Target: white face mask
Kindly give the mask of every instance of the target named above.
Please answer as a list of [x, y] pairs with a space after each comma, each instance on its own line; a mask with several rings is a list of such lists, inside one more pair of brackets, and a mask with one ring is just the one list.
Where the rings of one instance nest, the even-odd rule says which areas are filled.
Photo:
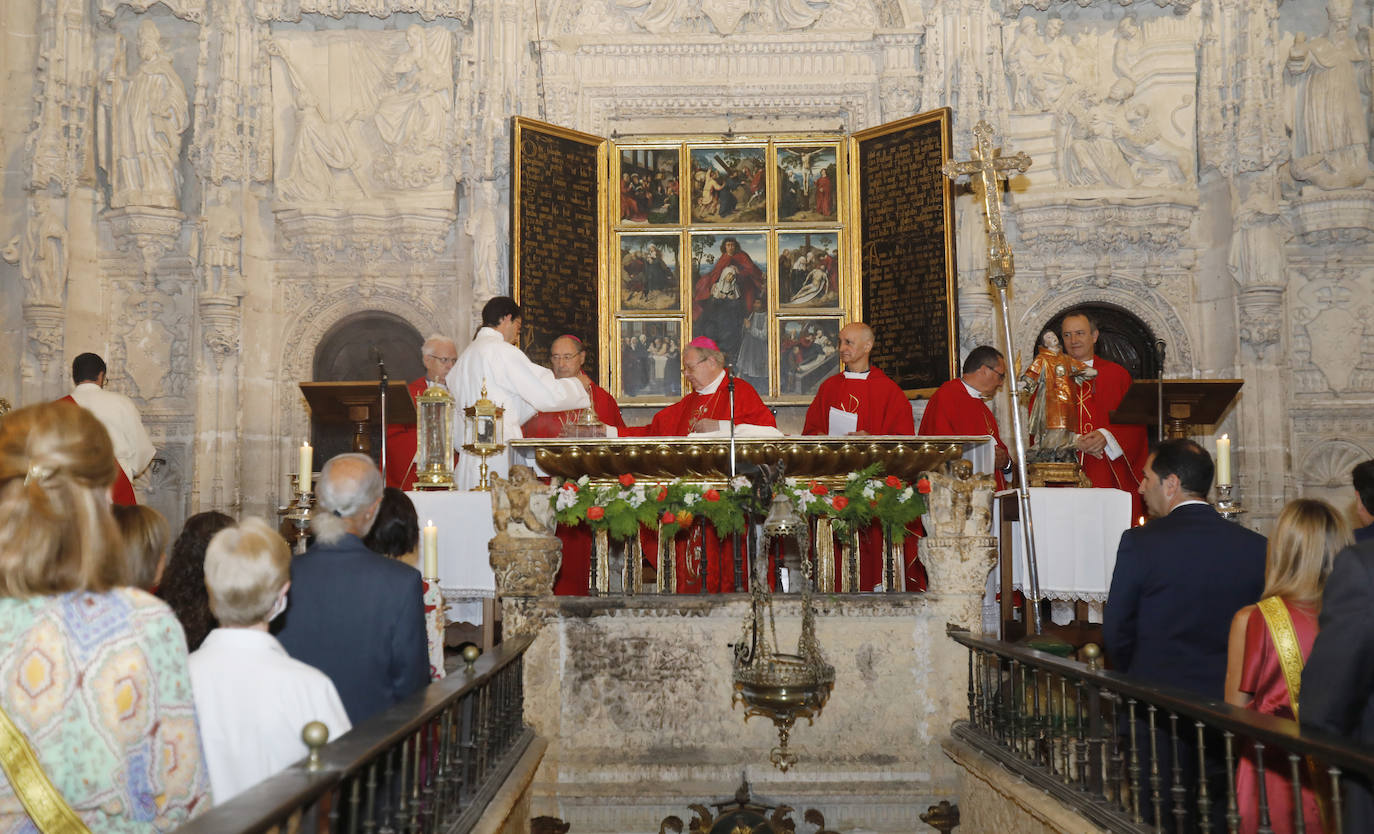
[[287, 606], [287, 592], [284, 590], [278, 597], [268, 614], [267, 618], [267, 622], [272, 622], [286, 610]]

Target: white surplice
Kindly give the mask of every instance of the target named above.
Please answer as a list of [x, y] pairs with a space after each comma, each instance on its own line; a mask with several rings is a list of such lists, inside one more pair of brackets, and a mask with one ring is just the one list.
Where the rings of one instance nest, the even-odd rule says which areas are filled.
[[[465, 434], [464, 409], [478, 401], [485, 382], [488, 399], [504, 408], [503, 429], [505, 441], [522, 437], [521, 426], [538, 412], [556, 412], [590, 407], [589, 395], [577, 378], [556, 379], [552, 371], [534, 363], [517, 347], [505, 341], [498, 330], [483, 326], [461, 355], [447, 376], [447, 384], [455, 399], [455, 445], [460, 446]], [[458, 490], [471, 490], [477, 485], [481, 458], [461, 451], [456, 478]], [[488, 458], [489, 469], [504, 477], [509, 473], [509, 450]]]

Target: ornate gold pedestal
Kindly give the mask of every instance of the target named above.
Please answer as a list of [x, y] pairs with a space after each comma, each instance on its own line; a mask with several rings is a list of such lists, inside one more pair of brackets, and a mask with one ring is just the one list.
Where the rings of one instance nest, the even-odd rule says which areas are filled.
[[1045, 462], [1031, 463], [1027, 464], [1029, 487], [1090, 487], [1091, 483], [1082, 472], [1081, 466], [1076, 460], [1066, 462]]

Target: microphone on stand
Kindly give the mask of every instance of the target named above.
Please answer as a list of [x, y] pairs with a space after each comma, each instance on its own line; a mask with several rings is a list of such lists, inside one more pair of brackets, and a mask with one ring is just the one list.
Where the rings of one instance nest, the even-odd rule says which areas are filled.
[[1166, 348], [1166, 340], [1158, 339], [1154, 344], [1154, 353], [1157, 366], [1157, 406], [1158, 440], [1162, 442], [1165, 438], [1164, 409], [1164, 371]]
[[374, 344], [369, 347], [371, 356], [376, 360], [379, 374], [380, 390], [380, 417], [381, 439], [380, 460], [382, 472], [386, 473], [387, 461], [387, 438], [388, 432], [387, 401], [388, 376], [381, 349]]

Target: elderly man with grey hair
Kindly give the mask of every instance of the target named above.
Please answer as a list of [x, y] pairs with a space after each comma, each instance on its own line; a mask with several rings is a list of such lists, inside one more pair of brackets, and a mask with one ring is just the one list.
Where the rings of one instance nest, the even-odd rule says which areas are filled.
[[362, 454], [343, 454], [330, 459], [323, 468], [317, 486], [317, 507], [311, 523], [317, 539], [307, 552], [292, 561], [289, 603], [278, 638], [292, 657], [321, 670], [334, 682], [351, 722], [355, 726], [428, 684], [430, 676], [420, 573], [406, 564], [375, 554], [361, 542], [374, 522], [383, 492], [383, 480], [375, 462]]
[[[391, 424], [387, 428], [386, 485], [408, 491], [412, 489], [416, 478], [415, 458], [418, 441], [416, 424]], [[426, 375], [408, 382], [407, 389], [413, 403], [429, 388], [435, 386], [447, 388], [446, 377], [456, 361], [458, 355], [455, 343], [451, 338], [440, 334], [433, 334], [426, 339], [421, 347], [421, 358]]]

